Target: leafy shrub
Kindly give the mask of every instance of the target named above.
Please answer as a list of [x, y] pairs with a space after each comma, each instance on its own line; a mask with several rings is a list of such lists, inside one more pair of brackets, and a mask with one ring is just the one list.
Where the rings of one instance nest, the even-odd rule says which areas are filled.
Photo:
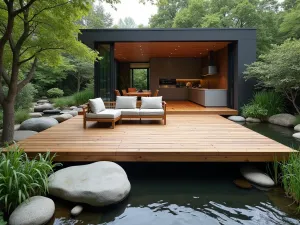
[[255, 93], [254, 98], [252, 102], [254, 104], [256, 104], [264, 108], [265, 109], [267, 109], [267, 116], [270, 117], [270, 116], [284, 112], [285, 108], [284, 99], [282, 95], [273, 91], [263, 91]]
[[93, 98], [94, 97], [94, 93], [93, 90], [87, 89], [85, 90], [74, 94], [73, 96], [75, 103], [75, 105], [79, 105], [87, 103], [89, 99]]
[[73, 97], [74, 96], [66, 96], [68, 97], [64, 97], [53, 99], [53, 100], [55, 107], [64, 108], [64, 107], [71, 106], [75, 105], [75, 101]]
[[242, 108], [242, 115], [245, 117], [251, 117], [255, 118], [264, 119], [266, 118], [268, 114], [268, 110], [261, 106], [257, 104], [249, 103], [251, 104], [244, 105]]
[[[291, 154], [290, 155], [289, 159], [285, 162], [281, 164], [282, 176], [282, 182], [285, 192], [290, 196], [299, 204], [300, 202], [300, 156], [299, 152]], [[300, 211], [300, 204], [298, 208]]]
[[30, 111], [26, 110], [22, 109], [24, 110], [19, 110], [15, 112], [15, 122], [16, 124], [20, 124], [24, 121], [30, 118], [29, 113], [29, 112]]
[[3, 214], [0, 210], [0, 225], [5, 225], [8, 224], [4, 221], [3, 217]]
[[48, 97], [53, 98], [62, 97], [64, 95], [64, 91], [58, 88], [52, 88], [48, 90], [47, 93]]
[[50, 151], [45, 154], [40, 154], [36, 157], [34, 159], [30, 160], [25, 152], [20, 148], [17, 145], [6, 147], [7, 153], [0, 153], [0, 205], [3, 205], [6, 212], [9, 213], [17, 207], [21, 203], [30, 197], [38, 195], [46, 195], [48, 192], [48, 175], [52, 173], [54, 168], [57, 164], [53, 163], [53, 157], [50, 156]]

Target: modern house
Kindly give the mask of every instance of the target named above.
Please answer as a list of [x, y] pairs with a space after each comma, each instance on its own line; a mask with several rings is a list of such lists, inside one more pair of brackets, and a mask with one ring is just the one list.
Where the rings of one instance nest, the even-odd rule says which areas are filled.
[[243, 74], [246, 65], [256, 61], [256, 29], [191, 29], [84, 29], [79, 37], [83, 43], [99, 52], [101, 59], [95, 63], [94, 79], [95, 85], [95, 96], [111, 102], [115, 99], [114, 89], [120, 90], [139, 85], [138, 89], [144, 89], [153, 91], [158, 90], [165, 101], [190, 101], [205, 107], [227, 107], [233, 109], [238, 109], [246, 103], [251, 98], [253, 90], [253, 81], [244, 81]]

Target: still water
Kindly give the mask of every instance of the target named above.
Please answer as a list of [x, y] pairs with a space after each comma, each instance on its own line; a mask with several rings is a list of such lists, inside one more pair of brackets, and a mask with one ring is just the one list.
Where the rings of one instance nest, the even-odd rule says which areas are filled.
[[[56, 211], [53, 220], [48, 225], [98, 224], [107, 225], [207, 225], [221, 224], [228, 225], [242, 224], [269, 225], [274, 224], [283, 225], [288, 224], [292, 225], [300, 224], [300, 214], [296, 214], [296, 206], [291, 199], [287, 198], [280, 187], [275, 188], [268, 191], [262, 191], [255, 188], [248, 190], [240, 189], [233, 184], [234, 179], [240, 178], [239, 168], [242, 164], [232, 163], [221, 164], [217, 163], [129, 163], [121, 165], [128, 174], [132, 187], [130, 194], [123, 202], [116, 205], [104, 208], [99, 208], [84, 206], [84, 211], [76, 218], [70, 217], [70, 211], [75, 204], [55, 199]], [[292, 129], [269, 124], [244, 124], [246, 127], [291, 147], [299, 150], [300, 142], [292, 137], [293, 131]], [[257, 164], [262, 169], [266, 169], [266, 164]]]

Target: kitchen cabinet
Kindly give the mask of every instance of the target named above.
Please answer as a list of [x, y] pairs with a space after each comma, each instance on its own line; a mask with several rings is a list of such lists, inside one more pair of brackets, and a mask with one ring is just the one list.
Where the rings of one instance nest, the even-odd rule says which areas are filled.
[[226, 107], [227, 105], [227, 90], [223, 89], [211, 89], [193, 88], [189, 88], [188, 91], [188, 100], [189, 100], [195, 103], [202, 105], [206, 107]]

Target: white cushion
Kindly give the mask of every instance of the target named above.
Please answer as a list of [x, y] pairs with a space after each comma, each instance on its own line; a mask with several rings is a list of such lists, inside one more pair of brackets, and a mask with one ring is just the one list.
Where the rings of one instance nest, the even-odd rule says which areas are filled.
[[104, 110], [105, 110], [105, 106], [103, 100], [101, 98], [98, 98], [94, 99], [90, 99], [89, 101], [89, 105], [92, 112], [93, 113], [98, 113]]
[[114, 119], [120, 116], [121, 116], [121, 111], [119, 110], [110, 109], [106, 109], [98, 113], [87, 113], [86, 116], [87, 118], [91, 118], [106, 119]]
[[162, 96], [158, 96], [160, 97], [142, 97], [141, 100], [142, 100], [141, 109], [162, 109]]
[[135, 96], [117, 96], [116, 101], [116, 109], [135, 109], [136, 107], [137, 97]]
[[121, 113], [121, 115], [130, 116], [138, 116], [139, 114], [139, 109], [120, 109]]
[[140, 109], [139, 115], [140, 114], [142, 116], [153, 116], [164, 115], [164, 110], [162, 109]]

